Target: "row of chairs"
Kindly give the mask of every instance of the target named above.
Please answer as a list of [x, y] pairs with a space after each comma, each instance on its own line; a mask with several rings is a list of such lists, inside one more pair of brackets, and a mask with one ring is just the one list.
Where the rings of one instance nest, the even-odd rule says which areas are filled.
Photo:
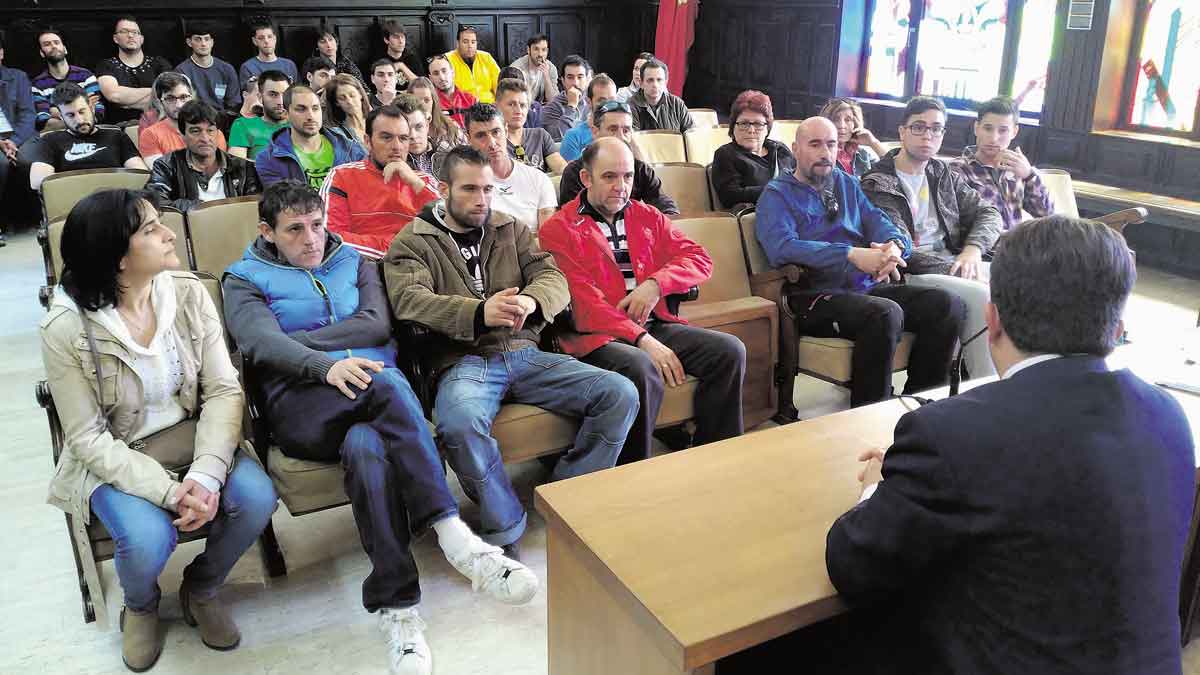
[[[694, 128], [683, 133], [671, 130], [646, 130], [633, 132], [633, 143], [638, 149], [644, 161], [651, 163], [673, 163], [686, 162], [708, 166], [712, 161], [717, 148], [731, 142], [728, 125], [701, 125], [698, 121]], [[773, 122], [769, 138], [790, 146], [794, 139], [796, 129], [801, 122], [797, 120], [777, 120]], [[694, 119], [696, 111], [692, 110]]]

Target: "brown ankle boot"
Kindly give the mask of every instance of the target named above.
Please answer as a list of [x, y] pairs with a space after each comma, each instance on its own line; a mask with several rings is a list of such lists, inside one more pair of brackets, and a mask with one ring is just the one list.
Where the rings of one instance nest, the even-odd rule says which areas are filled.
[[123, 607], [120, 617], [120, 624], [123, 635], [122, 657], [127, 668], [134, 672], [143, 672], [153, 667], [162, 652], [163, 644], [159, 629], [159, 618], [157, 607], [145, 612], [137, 612]]
[[186, 581], [180, 588], [180, 600], [183, 617], [188, 625], [199, 628], [203, 644], [214, 650], [228, 651], [237, 647], [240, 642], [240, 633], [230, 613], [217, 596], [207, 600], [200, 599], [190, 593]]

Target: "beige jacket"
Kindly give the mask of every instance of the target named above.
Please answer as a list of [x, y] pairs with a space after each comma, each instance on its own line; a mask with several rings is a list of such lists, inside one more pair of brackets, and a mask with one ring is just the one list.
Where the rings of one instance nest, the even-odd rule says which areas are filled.
[[[61, 289], [40, 325], [43, 359], [49, 385], [64, 432], [64, 446], [49, 488], [48, 502], [88, 522], [90, 518], [90, 495], [103, 483], [173, 511], [180, 477], [141, 452], [130, 449], [124, 439], [142, 424], [143, 385], [131, 366], [132, 358], [125, 346], [90, 316], [103, 376], [103, 393], [98, 392], [94, 363], [77, 306]], [[214, 477], [223, 485], [241, 437], [243, 394], [224, 339], [221, 323], [211, 298], [195, 275], [185, 272], [170, 272], [178, 303], [174, 325], [185, 380], [178, 401], [190, 417], [200, 408], [192, 469]]]

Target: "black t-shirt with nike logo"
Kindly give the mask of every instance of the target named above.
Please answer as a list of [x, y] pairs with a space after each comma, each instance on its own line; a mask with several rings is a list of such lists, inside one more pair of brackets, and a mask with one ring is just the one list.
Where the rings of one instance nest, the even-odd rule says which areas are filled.
[[99, 127], [90, 135], [85, 137], [77, 136], [66, 130], [54, 131], [39, 138], [22, 149], [22, 158], [31, 163], [40, 162], [51, 165], [58, 173], [72, 170], [106, 168], [123, 168], [128, 159], [139, 156], [138, 150], [124, 130], [103, 127]]

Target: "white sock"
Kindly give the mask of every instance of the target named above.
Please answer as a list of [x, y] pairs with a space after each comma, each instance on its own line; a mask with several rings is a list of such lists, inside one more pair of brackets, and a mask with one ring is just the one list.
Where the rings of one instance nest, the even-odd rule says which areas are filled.
[[452, 560], [460, 558], [467, 552], [471, 545], [479, 539], [459, 516], [455, 515], [441, 519], [432, 525], [437, 535], [439, 545], [447, 558]]

